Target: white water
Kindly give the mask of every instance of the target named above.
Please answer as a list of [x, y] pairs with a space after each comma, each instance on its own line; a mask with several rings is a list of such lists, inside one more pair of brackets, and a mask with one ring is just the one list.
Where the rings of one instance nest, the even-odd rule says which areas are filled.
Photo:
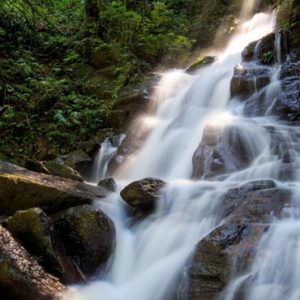
[[[95, 156], [91, 172], [92, 174], [90, 179], [91, 183], [97, 183], [106, 176], [109, 162], [116, 155], [118, 148], [121, 144], [125, 137], [125, 136], [126, 135], [122, 134], [119, 136], [117, 136], [113, 138], [106, 138], [101, 144], [97, 153]], [[111, 140], [114, 139], [113, 141]]]
[[[184, 267], [195, 245], [217, 225], [214, 213], [219, 204], [220, 197], [233, 185], [238, 182], [261, 178], [278, 178], [278, 171], [281, 162], [279, 158], [271, 154], [270, 138], [264, 126], [277, 124], [269, 117], [246, 119], [241, 116], [242, 105], [230, 99], [229, 87], [234, 67], [241, 62], [241, 50], [251, 42], [257, 40], [272, 31], [274, 27], [274, 16], [260, 13], [244, 23], [213, 65], [199, 70], [196, 75], [188, 75], [182, 70], [174, 70], [163, 74], [153, 96], [155, 110], [143, 120], [153, 129], [140, 151], [130, 156], [124, 163], [118, 174], [118, 192], [112, 194], [99, 205], [114, 221], [117, 232], [117, 247], [109, 267], [105, 275], [95, 279], [87, 286], [77, 287], [79, 300], [168, 300], [178, 292], [178, 279], [184, 274]], [[232, 123], [238, 126], [253, 158], [251, 165], [244, 170], [227, 175], [226, 181], [191, 181], [192, 165], [192, 156], [201, 139], [204, 127], [208, 125], [222, 127]], [[129, 181], [149, 176], [157, 177], [166, 180], [169, 184], [159, 202], [156, 211], [143, 221], [131, 226], [118, 193]], [[270, 297], [271, 287], [263, 289], [265, 282], [275, 284], [276, 280], [265, 278], [269, 270], [258, 262], [254, 267], [260, 275], [257, 283], [249, 293], [249, 299], [300, 299], [292, 297], [288, 298]], [[232, 283], [226, 296], [227, 300], [233, 299], [235, 291], [247, 276], [247, 274]], [[262, 242], [262, 249], [278, 235], [275, 228]], [[266, 258], [274, 265], [281, 253]], [[299, 230], [290, 231], [287, 224], [282, 230], [286, 230], [292, 235], [297, 235]], [[288, 251], [293, 251], [298, 242], [299, 237]], [[293, 278], [293, 287], [297, 284], [296, 274]], [[286, 133], [286, 128], [282, 125], [282, 131]], [[299, 271], [298, 265], [293, 267]]]

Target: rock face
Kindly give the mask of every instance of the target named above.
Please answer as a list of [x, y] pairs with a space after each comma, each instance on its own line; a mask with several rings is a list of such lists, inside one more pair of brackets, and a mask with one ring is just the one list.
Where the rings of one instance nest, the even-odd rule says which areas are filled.
[[122, 190], [120, 194], [124, 201], [130, 205], [131, 207], [136, 208], [143, 211], [150, 211], [154, 209], [156, 201], [158, 200], [163, 188], [167, 185], [165, 182], [159, 179], [151, 178], [145, 178], [131, 183]]
[[234, 97], [238, 96], [241, 99], [245, 99], [262, 88], [266, 86], [270, 83], [270, 72], [269, 68], [262, 66], [255, 65], [250, 63], [243, 63], [234, 68], [234, 72], [234, 76], [233, 76], [230, 84], [231, 96]]
[[69, 254], [85, 275], [92, 275], [101, 264], [105, 263], [112, 253], [115, 246], [115, 228], [111, 220], [100, 210], [88, 205], [84, 205], [82, 206], [72, 207], [65, 211], [61, 212], [54, 216], [55, 225], [58, 230], [67, 250]]
[[88, 186], [88, 185], [82, 183], [45, 174], [33, 172], [27, 170], [8, 163], [0, 162], [0, 214], [13, 214], [16, 210], [25, 209], [33, 207], [39, 207], [46, 212], [55, 212], [68, 207], [76, 205], [88, 203], [97, 198], [105, 196], [107, 192], [99, 187]]
[[[267, 111], [270, 114], [277, 116], [282, 120], [287, 121], [290, 123], [299, 123], [300, 117], [300, 82], [299, 78], [300, 70], [300, 63], [295, 63], [287, 62], [282, 65], [280, 76], [280, 81], [273, 83], [274, 87], [277, 91], [273, 97], [266, 97], [266, 91], [262, 89], [257, 91], [259, 93], [254, 94], [245, 102], [244, 113], [247, 116], [260, 116], [265, 115]], [[232, 83], [239, 80], [237, 75], [236, 79], [232, 78]], [[250, 94], [245, 93], [248, 97]]]
[[[276, 33], [271, 33], [266, 36], [261, 39], [261, 40], [250, 43], [242, 52], [242, 57], [243, 61], [257, 61], [257, 62], [270, 65], [275, 63], [277, 59], [276, 49], [275, 47]], [[282, 51], [282, 57], [285, 57], [287, 53], [287, 36], [286, 32], [282, 31], [279, 33], [281, 36], [280, 43], [280, 47]]]
[[299, 80], [300, 72], [300, 62], [294, 63], [287, 62], [282, 66], [281, 73], [281, 91], [278, 97], [277, 104], [274, 110], [274, 113], [284, 120], [288, 121], [292, 123], [299, 122], [300, 118], [300, 78]]
[[0, 291], [1, 299], [10, 300], [18, 299], [19, 300], [46, 300], [55, 299], [61, 296], [67, 289], [54, 277], [46, 273], [31, 256], [27, 253], [25, 249], [18, 244], [12, 237], [7, 230], [0, 226]]
[[72, 283], [81, 281], [82, 277], [75, 265], [68, 257], [65, 252], [64, 246], [56, 232], [51, 219], [39, 208], [33, 208], [23, 211], [18, 211], [11, 217], [7, 220], [7, 228], [12, 234], [25, 248], [32, 255], [38, 258], [39, 262], [44, 268], [46, 271], [58, 277], [63, 283]]
[[245, 168], [251, 161], [251, 156], [243, 140], [242, 131], [241, 132], [237, 126], [227, 126], [223, 128], [222, 127], [207, 125], [204, 130], [201, 142], [194, 153], [192, 161], [193, 163], [193, 169], [192, 178], [208, 178]]
[[[232, 97], [238, 96], [242, 100], [247, 99], [244, 109], [245, 116], [262, 116], [267, 113], [276, 116], [280, 119], [292, 123], [299, 123], [300, 119], [300, 82], [299, 78], [300, 70], [299, 55], [295, 54], [293, 48], [294, 43], [287, 34], [286, 32], [282, 31], [279, 34], [271, 33], [259, 41], [254, 42], [248, 45], [244, 50], [242, 54], [243, 62], [235, 68], [234, 75], [231, 81], [231, 93]], [[265, 88], [270, 82], [270, 70], [269, 66], [284, 61], [280, 71], [280, 81], [274, 81], [267, 92]], [[290, 58], [287, 62], [286, 59], [289, 48], [293, 51], [290, 54]], [[280, 48], [280, 53], [276, 49], [276, 43]]]
[[220, 293], [229, 282], [233, 273], [233, 263], [232, 259], [236, 258], [236, 265], [242, 263], [246, 268], [253, 257], [253, 253], [259, 240], [266, 228], [263, 224], [225, 224], [220, 226], [213, 231], [196, 246], [191, 266], [188, 271], [189, 280], [187, 294], [187, 299], [192, 300], [212, 300], [216, 299]]
[[196, 246], [188, 272], [188, 278], [187, 299], [192, 300], [211, 300], [216, 299], [229, 281], [232, 275], [240, 274], [246, 271], [249, 267], [254, 258], [257, 245], [263, 233], [267, 230], [270, 225], [272, 215], [281, 218], [284, 216], [283, 208], [290, 205], [290, 192], [284, 189], [277, 188], [274, 182], [270, 180], [256, 181], [237, 186], [229, 190], [224, 197], [224, 201], [219, 216], [220, 220], [224, 219], [221, 225], [215, 229], [202, 240]]

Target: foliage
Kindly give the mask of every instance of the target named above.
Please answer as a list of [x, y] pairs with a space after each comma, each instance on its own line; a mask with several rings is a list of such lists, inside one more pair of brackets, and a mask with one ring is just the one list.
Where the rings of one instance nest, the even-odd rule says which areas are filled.
[[[211, 40], [221, 19], [230, 10], [227, 1], [211, 1], [182, 0], [41, 0], [0, 0], [0, 151], [13, 156], [32, 155], [41, 156], [49, 154], [65, 153], [80, 147], [86, 142], [92, 140], [99, 130], [103, 130], [111, 117], [114, 107], [124, 86], [128, 90], [137, 83], [163, 59], [170, 62], [180, 59], [196, 42], [204, 44]], [[124, 128], [113, 128], [114, 132]]]

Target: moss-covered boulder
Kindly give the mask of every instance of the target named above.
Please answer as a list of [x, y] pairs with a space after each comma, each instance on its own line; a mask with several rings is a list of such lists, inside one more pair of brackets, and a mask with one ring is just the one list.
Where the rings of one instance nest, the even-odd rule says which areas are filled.
[[210, 65], [215, 62], [216, 58], [217, 57], [211, 56], [205, 56], [205, 57], [198, 61], [197, 61], [190, 66], [186, 71], [186, 72], [191, 73], [193, 73], [199, 69], [205, 66], [206, 66]]
[[144, 211], [150, 211], [154, 209], [156, 202], [159, 198], [162, 192], [162, 189], [166, 186], [166, 182], [159, 179], [152, 178], [148, 177], [150, 178], [145, 178], [131, 183], [123, 189], [120, 193], [124, 201], [132, 207]]
[[102, 198], [106, 195], [107, 191], [100, 187], [89, 186], [83, 183], [55, 176], [30, 171], [8, 163], [0, 162], [0, 214], [4, 214], [8, 215], [12, 214], [18, 210], [27, 209], [33, 207], [39, 207], [46, 212], [56, 212], [60, 210], [65, 209], [71, 206], [89, 203], [98, 198]]
[[66, 289], [58, 280], [58, 279], [47, 273], [44, 270], [27, 252], [19, 243], [15, 241], [7, 230], [0, 225], [0, 291], [1, 299], [10, 300], [18, 299], [19, 300], [45, 300], [56, 299], [61, 296]]
[[64, 246], [61, 241], [55, 230], [51, 219], [39, 208], [32, 208], [30, 209], [16, 212], [12, 217], [8, 218], [7, 223], [7, 228], [11, 233], [25, 248], [31, 254], [36, 257], [45, 270], [59, 278], [63, 283], [74, 283], [82, 280], [82, 277], [78, 269], [64, 251]]
[[111, 254], [113, 253], [115, 245], [115, 228], [113, 222], [100, 210], [88, 205], [73, 207], [54, 216], [55, 225], [59, 232], [69, 254], [86, 276], [92, 275], [101, 265], [106, 263]]
[[59, 162], [53, 161], [43, 161], [43, 165], [48, 169], [51, 175], [59, 176], [62, 177], [78, 181], [83, 182], [83, 180], [80, 174], [75, 170], [71, 168], [71, 167]]

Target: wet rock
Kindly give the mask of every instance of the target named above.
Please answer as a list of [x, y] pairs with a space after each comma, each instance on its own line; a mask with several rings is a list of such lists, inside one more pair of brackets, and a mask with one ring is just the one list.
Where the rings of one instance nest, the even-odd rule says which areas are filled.
[[235, 67], [234, 72], [230, 85], [231, 97], [235, 97], [237, 96], [243, 99], [247, 98], [262, 88], [266, 86], [270, 83], [270, 72], [268, 68], [259, 66], [254, 64], [243, 63]]
[[114, 192], [116, 191], [117, 186], [116, 181], [111, 177], [109, 177], [99, 181], [98, 186], [102, 187], [109, 191]]
[[238, 265], [239, 272], [245, 271], [254, 258], [256, 246], [262, 235], [267, 228], [264, 224], [231, 224], [225, 224], [218, 227], [207, 236], [197, 245], [193, 256], [191, 265], [188, 270], [188, 282], [186, 298], [190, 300], [212, 300], [217, 299], [221, 292], [229, 282], [232, 276], [237, 270], [234, 270], [233, 265]]
[[243, 140], [243, 133], [235, 126], [227, 126], [223, 128], [222, 127], [207, 125], [204, 130], [201, 142], [194, 153], [192, 161], [193, 163], [193, 169], [192, 178], [208, 178], [242, 169], [248, 166], [252, 158]]
[[289, 77], [282, 81], [281, 87], [281, 91], [278, 97], [276, 108], [274, 110], [275, 114], [279, 116], [282, 119], [288, 121], [292, 123], [299, 122], [300, 120], [300, 82], [299, 77]]
[[[274, 33], [270, 33], [261, 39], [261, 40], [250, 43], [242, 52], [242, 59], [247, 62], [251, 61], [256, 60], [260, 63], [268, 65], [271, 65], [277, 62], [277, 55], [275, 46], [276, 34]], [[284, 30], [279, 33], [276, 33], [281, 35], [280, 41], [281, 55], [281, 59], [284, 60], [288, 52], [287, 34]]]
[[224, 197], [224, 201], [219, 216], [221, 220], [227, 217], [226, 222], [232, 222], [263, 223], [269, 223], [272, 217], [276, 216], [276, 217], [280, 218], [284, 217], [283, 208], [290, 205], [290, 191], [281, 188], [277, 188], [273, 180], [260, 180], [240, 185], [228, 190]]
[[118, 168], [122, 165], [122, 163], [126, 158], [128, 156], [141, 148], [144, 141], [145, 140], [133, 130], [127, 130], [127, 133], [125, 138], [119, 146], [115, 155], [109, 162], [108, 165], [108, 174], [112, 175], [116, 172]]
[[297, 163], [285, 163], [281, 164], [278, 176], [279, 180], [284, 181], [295, 181], [297, 178], [297, 173], [299, 176], [300, 172], [300, 165]]
[[277, 187], [273, 180], [260, 180], [236, 186], [228, 190], [224, 197], [224, 201], [218, 216], [222, 223], [202, 240], [196, 246], [188, 272], [187, 299], [192, 300], [212, 300], [217, 298], [233, 276], [243, 274], [251, 266], [257, 250], [257, 246], [263, 234], [269, 227], [275, 217], [280, 218], [285, 217], [284, 208], [290, 205], [291, 197], [290, 191]]
[[282, 65], [280, 73], [280, 79], [282, 79], [282, 80], [288, 77], [296, 78], [300, 76], [300, 62], [294, 62], [296, 63], [289, 62], [287, 62]]
[[24, 248], [17, 243], [12, 237], [9, 232], [0, 225], [0, 291], [1, 299], [10, 300], [18, 299], [19, 300], [47, 300], [59, 298], [66, 289], [58, 280], [58, 279], [47, 273], [38, 264], [27, 252]]
[[88, 205], [83, 205], [70, 208], [67, 210], [53, 216], [56, 228], [57, 228], [64, 243], [68, 253], [80, 268], [84, 275], [88, 276], [93, 274], [101, 265], [106, 263], [111, 254], [113, 253], [115, 245], [115, 228], [113, 222], [100, 210]]
[[90, 186], [83, 183], [45, 174], [33, 172], [8, 163], [4, 163], [0, 162], [0, 214], [13, 214], [15, 211], [27, 209], [33, 207], [39, 207], [46, 212], [55, 212], [76, 205], [90, 203], [95, 199], [104, 197], [107, 193], [106, 190], [99, 187]]
[[275, 101], [276, 100], [269, 97], [266, 97], [266, 90], [262, 90], [257, 93], [252, 94], [250, 98], [245, 101], [245, 105], [244, 107], [243, 114], [248, 117], [263, 116], [265, 115], [268, 110], [269, 110], [273, 103], [273, 99]]
[[131, 183], [122, 190], [120, 194], [124, 201], [130, 205], [131, 207], [136, 208], [143, 211], [151, 211], [155, 208], [155, 204], [161, 195], [162, 189], [166, 186], [166, 182], [159, 179], [152, 178], [148, 177], [150, 178], [145, 178]]
[[63, 244], [62, 243], [54, 228], [52, 221], [40, 208], [32, 208], [24, 211], [17, 211], [12, 217], [8, 218], [6, 227], [30, 254], [36, 257], [45, 270], [59, 278], [63, 283], [73, 283], [82, 281], [82, 276], [73, 262], [69, 259], [65, 253]]
[[65, 178], [66, 178], [77, 181], [83, 182], [83, 180], [81, 176], [77, 171], [73, 169], [69, 166], [65, 165], [65, 164], [54, 161], [43, 161], [43, 164], [47, 169], [50, 173], [51, 175], [58, 176]]
[[216, 61], [216, 57], [212, 56], [205, 56], [205, 57], [191, 65], [186, 71], [188, 73], [193, 73], [199, 69], [205, 66], [206, 66], [210, 65]]
[[282, 120], [292, 123], [299, 123], [300, 119], [300, 82], [299, 78], [300, 72], [300, 67], [299, 63], [287, 62], [283, 64], [280, 73], [281, 82], [273, 82], [273, 97], [269, 96], [267, 97], [265, 90], [258, 91], [258, 93], [253, 93], [251, 97], [245, 102], [244, 113], [247, 116], [261, 116], [266, 114], [266, 113], [277, 116]]

